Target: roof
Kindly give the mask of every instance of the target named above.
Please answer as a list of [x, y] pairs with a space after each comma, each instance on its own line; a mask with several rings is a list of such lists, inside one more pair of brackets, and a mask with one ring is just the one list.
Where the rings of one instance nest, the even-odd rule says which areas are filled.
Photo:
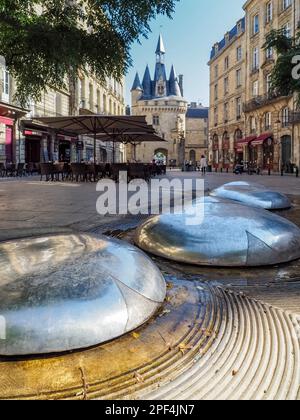
[[132, 92], [134, 90], [143, 90], [140, 80], [139, 75], [137, 72], [135, 78], [132, 88]]
[[161, 54], [165, 54], [166, 52], [163, 40], [162, 35], [160, 34], [156, 50], [156, 54], [160, 55]]
[[209, 114], [209, 108], [189, 108], [187, 112], [186, 118], [195, 119], [203, 119], [208, 118]]
[[[238, 23], [241, 22], [242, 26], [242, 32], [245, 32], [246, 20], [244, 16], [229, 32], [229, 42], [233, 39], [238, 35]], [[224, 37], [221, 41], [216, 44], [217, 46], [218, 44], [218, 50], [215, 45], [212, 49], [210, 59], [211, 59], [215, 58], [217, 54], [225, 48], [227, 44], [226, 41], [226, 37]]]

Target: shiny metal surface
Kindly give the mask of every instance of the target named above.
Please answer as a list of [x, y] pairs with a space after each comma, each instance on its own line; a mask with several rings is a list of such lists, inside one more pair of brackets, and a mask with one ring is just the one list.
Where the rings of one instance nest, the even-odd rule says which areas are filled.
[[160, 272], [148, 257], [139, 250], [123, 242], [107, 238], [84, 234], [80, 235], [67, 234], [0, 243], [0, 316], [6, 320], [6, 340], [0, 340], [0, 355], [7, 356], [53, 353], [85, 348], [116, 338], [138, 327], [149, 319], [165, 299], [166, 289], [165, 282]]
[[270, 190], [263, 186], [258, 184], [239, 181], [226, 184], [218, 188], [211, 192], [211, 196], [220, 198], [233, 200], [250, 206], [261, 208], [268, 210], [274, 210], [287, 209], [291, 207], [291, 202], [287, 196], [278, 192]]
[[300, 230], [297, 226], [285, 219], [264, 210], [245, 206], [229, 201], [224, 201], [206, 197], [204, 207], [205, 215], [203, 223], [195, 226], [189, 226], [185, 215], [164, 215], [150, 218], [138, 230], [135, 237], [135, 243], [142, 249], [152, 254], [179, 262], [196, 265], [233, 267], [262, 266], [287, 262], [300, 258]]

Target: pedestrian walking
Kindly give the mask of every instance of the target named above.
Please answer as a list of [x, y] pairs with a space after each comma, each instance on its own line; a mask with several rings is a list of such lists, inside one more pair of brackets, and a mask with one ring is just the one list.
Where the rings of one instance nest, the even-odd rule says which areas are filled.
[[205, 175], [207, 171], [208, 164], [207, 159], [203, 154], [201, 158], [200, 165], [201, 171], [203, 176], [205, 176]]

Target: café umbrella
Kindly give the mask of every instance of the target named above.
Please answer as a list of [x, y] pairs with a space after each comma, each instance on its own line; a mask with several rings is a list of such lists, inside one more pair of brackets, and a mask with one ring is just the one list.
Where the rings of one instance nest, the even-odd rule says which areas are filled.
[[94, 141], [94, 159], [96, 162], [96, 146], [97, 140], [100, 136], [107, 137], [114, 143], [119, 142], [119, 138], [129, 133], [145, 135], [150, 134], [155, 134], [154, 128], [150, 125], [148, 125], [144, 116], [114, 116], [92, 115], [80, 115], [82, 116], [48, 117], [36, 118], [35, 120], [55, 130], [63, 131], [71, 134], [80, 135], [93, 135]]

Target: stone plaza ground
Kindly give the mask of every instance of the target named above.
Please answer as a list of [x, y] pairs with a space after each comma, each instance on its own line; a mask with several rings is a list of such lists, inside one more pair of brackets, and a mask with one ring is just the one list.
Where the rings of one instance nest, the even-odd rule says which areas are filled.
[[[90, 361], [91, 354], [96, 354], [97, 348], [86, 353], [85, 367], [87, 377], [83, 382], [93, 383], [90, 398], [205, 399], [248, 399], [300, 399], [300, 380], [299, 376], [300, 358], [299, 334], [300, 304], [300, 261], [276, 266], [246, 269], [211, 268], [183, 265], [153, 257], [168, 282], [168, 298], [160, 316], [139, 331], [135, 337], [126, 337], [104, 346], [100, 352], [104, 362], [97, 366]], [[109, 235], [132, 243], [134, 231], [146, 216], [99, 216], [96, 211], [96, 202], [98, 195], [95, 184], [57, 183], [45, 183], [34, 177], [17, 180], [0, 180], [0, 241], [55, 232], [89, 232]], [[289, 195], [293, 203], [292, 209], [278, 213], [292, 221], [300, 227], [300, 179], [288, 176], [236, 176], [232, 174], [207, 174], [205, 181], [206, 191], [211, 190], [225, 183], [240, 179], [261, 184]], [[6, 363], [0, 366], [0, 373], [23, 380], [22, 374], [30, 368], [26, 363], [12, 367]], [[175, 171], [167, 173], [167, 179], [200, 177], [200, 173], [185, 173]], [[48, 370], [41, 371], [36, 387], [43, 389], [42, 380], [50, 380]], [[81, 353], [68, 356], [67, 365], [76, 368]], [[103, 385], [97, 384], [97, 375], [106, 378]], [[37, 391], [24, 389], [19, 391], [32, 396]], [[10, 396], [0, 384], [0, 396]], [[111, 354], [117, 356], [113, 366], [109, 367]], [[64, 391], [60, 397], [71, 397], [71, 391]], [[132, 379], [126, 372], [132, 371], [139, 366]], [[57, 364], [53, 360], [53, 379]], [[153, 355], [148, 348], [153, 342]], [[82, 396], [86, 396], [88, 390], [84, 388]], [[199, 293], [199, 304], [195, 297]], [[112, 374], [116, 379], [111, 383]], [[294, 334], [298, 330], [298, 339]]]
[[[96, 185], [92, 183], [56, 183], [40, 182], [38, 177], [16, 180], [0, 180], [0, 241], [46, 233], [65, 232], [93, 232], [102, 233], [131, 240], [132, 233], [146, 216], [101, 216], [96, 213], [96, 202], [99, 194], [96, 190]], [[300, 261], [277, 267], [246, 270], [226, 269], [198, 268], [187, 266], [181, 266], [163, 260], [159, 262], [165, 272], [178, 273], [186, 278], [200, 277], [201, 280], [214, 282], [219, 285], [245, 292], [251, 297], [262, 298], [267, 302], [278, 306], [284, 309], [292, 310], [300, 314]], [[300, 179], [289, 176], [238, 176], [231, 174], [207, 174], [205, 181], [205, 187], [207, 192], [228, 182], [242, 180], [258, 183], [289, 195], [293, 202], [293, 209], [278, 213], [300, 226]], [[172, 171], [167, 174], [167, 179], [201, 178], [199, 173], [184, 173], [177, 171]]]

